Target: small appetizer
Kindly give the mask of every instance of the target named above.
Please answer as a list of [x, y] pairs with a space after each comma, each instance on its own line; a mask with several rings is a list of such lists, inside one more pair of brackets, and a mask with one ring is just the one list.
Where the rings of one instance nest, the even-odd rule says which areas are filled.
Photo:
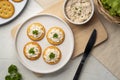
[[56, 64], [60, 61], [61, 57], [62, 57], [61, 52], [57, 47], [53, 46], [50, 46], [46, 48], [43, 53], [43, 58], [46, 63], [51, 64]]
[[45, 29], [43, 25], [39, 23], [33, 23], [30, 25], [29, 26], [27, 30], [27, 34], [30, 39], [34, 41], [37, 41], [43, 39], [45, 35]]
[[35, 42], [28, 42], [24, 47], [23, 51], [26, 58], [30, 60], [36, 60], [40, 57], [42, 50], [39, 44]]
[[65, 37], [65, 33], [64, 33], [63, 29], [62, 29], [58, 27], [53, 27], [49, 29], [46, 36], [49, 43], [53, 45], [58, 45], [62, 43], [63, 43]]

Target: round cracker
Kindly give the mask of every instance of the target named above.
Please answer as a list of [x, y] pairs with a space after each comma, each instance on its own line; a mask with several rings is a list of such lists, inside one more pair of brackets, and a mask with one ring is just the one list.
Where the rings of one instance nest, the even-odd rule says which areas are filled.
[[[62, 55], [60, 49], [55, 46], [50, 46], [46, 48], [43, 53], [43, 56], [42, 56], [45, 62], [52, 65], [55, 64], [57, 64], [61, 59]], [[54, 49], [58, 51], [59, 51], [60, 54], [58, 59], [56, 61], [52, 62], [48, 62], [44, 56], [48, 53], [46, 53], [47, 49]]]
[[[44, 26], [40, 23], [32, 23], [32, 24], [28, 26], [27, 31], [27, 35], [30, 39], [34, 41], [38, 41], [43, 39], [45, 35], [45, 30]], [[34, 36], [30, 35], [29, 36], [30, 30], [30, 28], [33, 26], [31, 25], [35, 25], [39, 27], [43, 30], [44, 34], [43, 32], [42, 35], [40, 37], [36, 38]]]
[[[49, 29], [46, 36], [49, 43], [53, 45], [58, 45], [62, 44], [65, 38], [65, 34], [63, 30], [64, 29], [62, 29], [59, 27], [53, 27]], [[58, 42], [56, 42], [49, 38], [48, 36], [53, 29], [59, 29], [62, 33], [63, 34], [63, 38]]]
[[15, 11], [14, 6], [11, 2], [7, 1], [0, 1], [0, 17], [3, 18], [9, 18], [13, 16], [14, 12]]
[[[37, 60], [40, 56], [42, 52], [41, 46], [37, 43], [35, 42], [27, 42], [29, 43], [25, 44], [23, 51], [26, 58], [30, 60]], [[39, 54], [35, 57], [28, 57], [26, 51], [27, 44], [28, 46], [29, 44], [36, 45], [39, 50]]]

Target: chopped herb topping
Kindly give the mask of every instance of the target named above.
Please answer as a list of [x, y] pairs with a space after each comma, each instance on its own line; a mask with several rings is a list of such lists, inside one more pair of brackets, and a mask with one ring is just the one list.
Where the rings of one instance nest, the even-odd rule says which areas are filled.
[[58, 34], [56, 32], [53, 36], [53, 38], [58, 38]]
[[38, 35], [38, 30], [34, 30], [32, 33], [36, 35]]
[[34, 48], [31, 48], [29, 51], [30, 54], [35, 54]]
[[51, 52], [49, 56], [50, 59], [54, 59], [55, 58], [55, 54]]
[[77, 6], [76, 8], [75, 6], [75, 10], [78, 10]]

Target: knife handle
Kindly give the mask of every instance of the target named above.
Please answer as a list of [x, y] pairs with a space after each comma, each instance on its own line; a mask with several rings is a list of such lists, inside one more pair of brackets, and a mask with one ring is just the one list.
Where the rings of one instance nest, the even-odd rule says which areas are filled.
[[83, 56], [81, 61], [76, 72], [74, 77], [73, 80], [78, 80], [81, 72], [82, 70], [82, 68], [86, 59], [87, 58]]

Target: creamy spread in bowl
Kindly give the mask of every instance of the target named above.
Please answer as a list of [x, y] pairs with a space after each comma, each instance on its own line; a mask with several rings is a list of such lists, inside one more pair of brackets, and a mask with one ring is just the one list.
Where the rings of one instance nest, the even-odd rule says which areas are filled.
[[64, 14], [67, 20], [74, 24], [83, 24], [89, 21], [92, 16], [94, 12], [94, 8], [93, 1], [91, 0], [66, 0], [64, 6]]

